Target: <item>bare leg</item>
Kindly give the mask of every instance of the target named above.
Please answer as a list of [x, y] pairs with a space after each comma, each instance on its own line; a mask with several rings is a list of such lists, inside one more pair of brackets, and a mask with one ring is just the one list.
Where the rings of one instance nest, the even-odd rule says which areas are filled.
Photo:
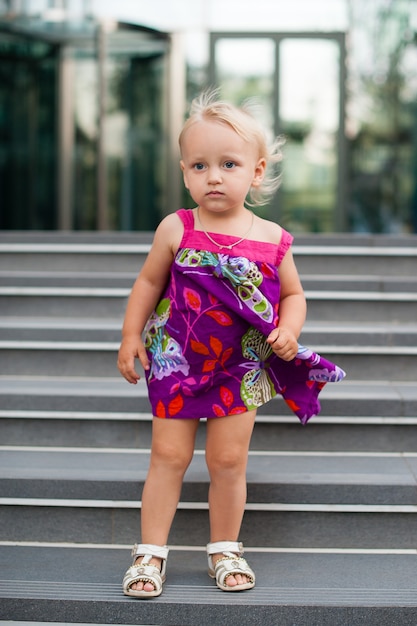
[[[141, 542], [161, 546], [166, 544], [179, 499], [184, 475], [193, 457], [196, 433], [199, 424], [199, 420], [169, 420], [154, 418], [153, 423], [151, 456], [149, 469], [142, 495], [141, 526]], [[132, 585], [132, 589], [152, 591], [153, 584], [139, 582]], [[149, 562], [159, 568], [161, 564], [160, 559], [154, 558]], [[142, 558], [138, 558], [136, 562], [140, 562]]]
[[[211, 481], [209, 490], [210, 542], [227, 541], [238, 541], [247, 496], [246, 479], [247, 457], [256, 414], [256, 410], [243, 414], [208, 420], [207, 425], [206, 459]], [[246, 576], [230, 576], [227, 580], [227, 584], [233, 586], [247, 582]], [[212, 556], [214, 564], [223, 555], [217, 554]]]

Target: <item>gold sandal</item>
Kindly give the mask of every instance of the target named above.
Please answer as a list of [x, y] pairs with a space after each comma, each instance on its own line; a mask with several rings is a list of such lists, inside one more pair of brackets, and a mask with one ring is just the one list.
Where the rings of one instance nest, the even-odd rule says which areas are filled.
[[[123, 580], [123, 593], [128, 596], [143, 598], [147, 598], [159, 596], [162, 592], [162, 586], [166, 579], [166, 563], [169, 550], [167, 546], [158, 546], [150, 544], [135, 544], [132, 550], [132, 555], [134, 558], [132, 566], [127, 570]], [[154, 587], [153, 591], [138, 590], [130, 588], [136, 582], [151, 583]], [[149, 563], [153, 557], [162, 558], [161, 569], [156, 566]], [[139, 556], [143, 557], [141, 563], [135, 564], [135, 562]]]
[[[217, 586], [224, 591], [240, 591], [250, 589], [255, 586], [255, 575], [253, 571], [249, 566], [246, 560], [242, 556], [244, 551], [242, 542], [234, 542], [222, 541], [207, 544], [208, 566], [208, 573], [211, 578], [215, 578]], [[239, 574], [248, 577], [248, 582], [232, 586], [227, 585], [226, 581], [229, 576]], [[223, 557], [213, 564], [212, 554], [222, 553]]]

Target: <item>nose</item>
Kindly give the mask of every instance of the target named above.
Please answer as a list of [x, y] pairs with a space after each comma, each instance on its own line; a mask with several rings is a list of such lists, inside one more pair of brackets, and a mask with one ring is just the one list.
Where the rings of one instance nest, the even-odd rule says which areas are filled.
[[209, 169], [208, 176], [208, 180], [209, 184], [215, 184], [220, 183], [222, 179], [221, 172], [219, 167], [210, 167]]

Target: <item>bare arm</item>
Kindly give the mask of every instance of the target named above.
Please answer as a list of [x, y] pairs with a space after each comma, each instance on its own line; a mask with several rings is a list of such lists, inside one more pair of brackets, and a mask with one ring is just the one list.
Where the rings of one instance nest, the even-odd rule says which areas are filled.
[[279, 267], [279, 274], [281, 286], [281, 291], [279, 311], [279, 322], [278, 327], [271, 332], [267, 339], [275, 353], [284, 360], [289, 361], [293, 359], [296, 355], [298, 350], [298, 338], [301, 332], [306, 316], [306, 302], [303, 290], [296, 266], [295, 265], [291, 250], [289, 250], [286, 254]]
[[149, 369], [149, 363], [141, 335], [148, 319], [158, 302], [168, 279], [171, 266], [180, 242], [183, 230], [182, 224], [177, 215], [173, 214], [166, 217], [157, 228], [151, 249], [140, 273], [133, 286], [127, 305], [122, 332], [122, 341], [119, 351], [117, 364], [121, 373], [127, 381], [134, 384], [139, 380], [140, 376], [135, 369], [135, 358], [139, 358], [142, 365], [145, 370]]

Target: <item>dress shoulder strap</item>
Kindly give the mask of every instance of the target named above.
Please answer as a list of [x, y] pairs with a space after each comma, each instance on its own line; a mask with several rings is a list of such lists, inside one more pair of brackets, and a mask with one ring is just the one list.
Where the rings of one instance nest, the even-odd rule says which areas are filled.
[[194, 230], [194, 215], [192, 210], [191, 209], [187, 209], [181, 208], [176, 213], [180, 218], [184, 225], [184, 228], [185, 232], [189, 232], [193, 230]]
[[278, 266], [291, 246], [293, 242], [293, 236], [289, 232], [282, 228], [282, 233], [280, 242], [278, 246], [276, 264]]

